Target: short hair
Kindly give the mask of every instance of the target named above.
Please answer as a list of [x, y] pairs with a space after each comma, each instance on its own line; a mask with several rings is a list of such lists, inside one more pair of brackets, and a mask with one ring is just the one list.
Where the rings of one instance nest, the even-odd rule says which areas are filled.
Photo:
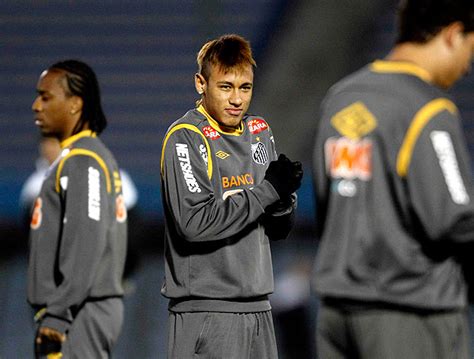
[[197, 57], [198, 71], [206, 80], [208, 80], [211, 72], [211, 66], [217, 66], [220, 70], [225, 72], [234, 68], [242, 68], [248, 65], [256, 68], [256, 63], [252, 55], [252, 51], [249, 41], [238, 35], [234, 34], [227, 34], [204, 44], [198, 53]]
[[443, 28], [452, 23], [458, 21], [464, 24], [464, 33], [474, 31], [474, 0], [401, 0], [398, 15], [399, 29], [398, 34], [397, 43], [410, 42], [421, 43], [425, 43], [438, 34]]
[[78, 96], [83, 100], [83, 104], [81, 116], [72, 134], [75, 134], [81, 131], [87, 122], [90, 129], [99, 134], [104, 130], [107, 125], [107, 120], [102, 108], [99, 84], [95, 73], [90, 66], [81, 61], [75, 60], [64, 60], [56, 63], [49, 67], [48, 71], [60, 70], [64, 71], [67, 87], [65, 89], [67, 96]]

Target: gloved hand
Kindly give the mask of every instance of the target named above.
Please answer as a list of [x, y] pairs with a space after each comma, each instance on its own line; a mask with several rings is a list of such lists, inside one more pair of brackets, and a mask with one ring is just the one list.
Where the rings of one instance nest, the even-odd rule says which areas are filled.
[[281, 200], [285, 200], [289, 198], [290, 194], [296, 191], [301, 185], [303, 174], [302, 164], [297, 161], [293, 162], [288, 159], [284, 154], [280, 154], [277, 161], [272, 161], [267, 170], [264, 178], [270, 182], [279, 195]]
[[45, 327], [40, 327], [37, 332], [35, 340], [35, 357], [38, 358], [56, 358], [60, 358], [62, 343], [65, 341], [66, 337], [65, 335], [60, 333], [53, 329]]

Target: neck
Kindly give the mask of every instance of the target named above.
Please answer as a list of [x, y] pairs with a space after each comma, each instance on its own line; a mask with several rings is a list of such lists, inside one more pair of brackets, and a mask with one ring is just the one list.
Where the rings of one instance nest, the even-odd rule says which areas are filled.
[[68, 128], [65, 132], [58, 136], [58, 139], [61, 143], [69, 138], [74, 136], [79, 133], [90, 129], [89, 124], [87, 123], [80, 128], [76, 128], [75, 126], [72, 128]]
[[429, 77], [428, 81], [437, 84], [438, 71], [439, 67], [438, 58], [432, 55], [438, 52], [433, 48], [436, 46], [435, 42], [422, 43], [424, 44], [412, 43], [404, 43], [396, 45], [385, 59], [392, 61], [409, 62], [425, 70]]

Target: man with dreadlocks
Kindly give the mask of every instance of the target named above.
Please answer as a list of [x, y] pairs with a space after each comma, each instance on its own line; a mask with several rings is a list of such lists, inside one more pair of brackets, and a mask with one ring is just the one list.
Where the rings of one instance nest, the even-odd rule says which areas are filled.
[[126, 252], [126, 223], [127, 215], [123, 199], [119, 169], [113, 156], [97, 136], [106, 126], [106, 119], [101, 107], [99, 86], [94, 71], [87, 65], [77, 60], [67, 60], [53, 65], [42, 73], [37, 84], [38, 95], [32, 106], [35, 116], [35, 122], [44, 136], [57, 138], [61, 142], [62, 152], [47, 172], [39, 195], [34, 205], [31, 222], [28, 280], [28, 300], [36, 311], [37, 332], [35, 340], [36, 358], [48, 357], [81, 358], [107, 358], [119, 334], [123, 317], [122, 288], [121, 284]]
[[273, 277], [269, 239], [284, 239], [291, 228], [296, 198], [294, 193], [300, 186], [302, 175], [301, 163], [290, 161], [284, 154], [277, 158], [273, 136], [269, 126], [263, 118], [247, 114], [252, 95], [254, 59], [248, 42], [238, 35], [226, 35], [205, 44], [197, 55], [199, 69], [195, 77], [195, 89], [201, 97], [197, 106], [171, 125], [163, 141], [161, 165], [162, 190], [166, 224], [165, 235], [165, 280], [161, 293], [170, 299], [168, 358], [184, 359], [198, 356], [204, 358], [273, 359], [278, 357], [268, 295], [273, 292]]

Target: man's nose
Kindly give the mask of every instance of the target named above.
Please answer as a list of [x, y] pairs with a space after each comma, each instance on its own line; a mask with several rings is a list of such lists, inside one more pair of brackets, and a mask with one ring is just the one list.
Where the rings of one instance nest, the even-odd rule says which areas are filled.
[[32, 109], [34, 112], [38, 112], [41, 111], [41, 104], [39, 96], [37, 96], [32, 105]]
[[242, 98], [239, 90], [234, 90], [229, 100], [231, 104], [235, 105], [239, 105], [242, 104]]

